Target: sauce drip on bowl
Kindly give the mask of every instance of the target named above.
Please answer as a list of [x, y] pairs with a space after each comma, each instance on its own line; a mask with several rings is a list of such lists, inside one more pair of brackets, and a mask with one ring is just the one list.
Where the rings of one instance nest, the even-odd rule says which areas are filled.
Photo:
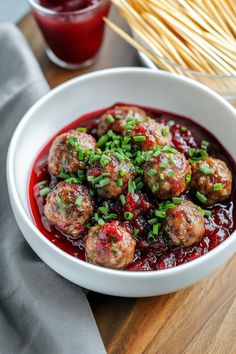
[[[175, 148], [184, 154], [189, 159], [189, 148], [201, 148], [204, 141], [210, 142], [207, 150], [209, 155], [220, 159], [226, 162], [232, 173], [233, 177], [233, 189], [231, 199], [208, 208], [211, 212], [211, 216], [206, 218], [205, 233], [202, 241], [189, 247], [185, 248], [179, 246], [175, 246], [165, 240], [162, 235], [158, 236], [157, 241], [152, 243], [148, 241], [144, 234], [135, 238], [137, 243], [135, 257], [134, 261], [124, 270], [136, 271], [159, 270], [177, 266], [195, 259], [209, 252], [229, 237], [235, 229], [235, 222], [236, 214], [234, 206], [236, 195], [235, 183], [236, 169], [235, 162], [229, 154], [213, 135], [205, 129], [190, 119], [178, 116], [174, 114], [152, 109], [141, 107], [145, 109], [148, 115], [158, 121], [164, 123], [169, 123], [173, 143]], [[49, 174], [47, 166], [47, 158], [50, 146], [55, 137], [55, 135], [38, 155], [34, 163], [29, 183], [29, 200], [34, 222], [43, 235], [58, 247], [67, 253], [80, 259], [85, 260], [85, 236], [76, 240], [72, 240], [64, 236], [49, 223], [43, 214], [43, 207], [46, 199], [40, 196], [38, 183], [43, 180], [47, 180], [52, 188], [58, 183], [57, 178]], [[147, 228], [147, 220], [150, 209], [150, 203], [143, 198], [143, 194], [137, 193], [134, 199], [129, 193], [127, 197], [129, 201], [129, 211], [135, 213], [135, 227], [141, 230]], [[88, 133], [93, 134], [98, 122], [98, 118], [109, 108], [105, 109], [82, 116], [59, 132], [58, 135], [71, 129], [79, 127], [86, 127]], [[109, 201], [111, 209], [115, 210], [118, 215], [124, 212], [120, 203], [114, 201]], [[191, 196], [188, 190], [181, 196], [192, 199], [196, 204], [200, 204], [196, 199]], [[149, 201], [155, 205], [157, 202], [154, 196], [145, 190], [148, 195]], [[127, 229], [131, 228], [129, 221], [125, 222]], [[140, 210], [144, 211], [139, 215]]]

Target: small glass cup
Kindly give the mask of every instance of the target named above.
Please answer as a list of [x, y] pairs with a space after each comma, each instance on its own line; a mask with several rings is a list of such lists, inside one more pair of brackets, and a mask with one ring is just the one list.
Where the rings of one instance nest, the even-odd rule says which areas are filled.
[[61, 12], [41, 6], [39, 1], [35, 0], [29, 0], [33, 14], [41, 30], [47, 45], [46, 50], [48, 56], [51, 60], [53, 62], [61, 67], [69, 69], [77, 69], [91, 65], [95, 60], [101, 46], [103, 40], [105, 24], [103, 20], [103, 17], [108, 15], [110, 8], [110, 0], [102, 0], [93, 5], [81, 10]]

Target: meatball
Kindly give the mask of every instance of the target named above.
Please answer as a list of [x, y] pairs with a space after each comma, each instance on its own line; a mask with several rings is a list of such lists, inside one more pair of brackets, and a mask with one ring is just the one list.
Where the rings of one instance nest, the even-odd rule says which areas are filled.
[[[49, 172], [58, 177], [62, 170], [68, 173], [76, 173], [78, 169], [84, 169], [86, 160], [83, 155], [83, 152], [88, 149], [96, 149], [96, 140], [90, 135], [86, 133], [74, 130], [70, 131], [62, 134], [55, 138], [50, 149], [48, 159], [48, 166]], [[82, 149], [82, 155], [80, 153]]]
[[223, 201], [229, 197], [231, 193], [232, 189], [232, 174], [224, 161], [215, 158], [209, 157], [208, 157], [196, 162], [192, 166], [192, 174], [191, 187], [197, 191], [197, 196], [203, 203], [205, 205], [209, 206], [219, 202]]
[[[103, 154], [101, 160], [96, 162], [91, 166], [87, 172], [87, 178], [91, 185], [96, 189], [98, 194], [100, 198], [105, 199], [111, 199], [120, 196], [123, 192], [127, 190], [128, 186], [128, 182], [135, 179], [136, 175], [135, 169], [131, 162], [124, 160], [120, 161], [116, 156], [111, 153]], [[106, 159], [107, 159], [107, 163], [105, 164]]]
[[127, 135], [127, 131], [125, 127], [128, 122], [128, 118], [132, 118], [130, 117], [136, 118], [137, 122], [141, 121], [145, 119], [146, 115], [145, 111], [137, 107], [133, 106], [115, 106], [114, 108], [109, 110], [106, 112], [101, 116], [97, 131], [98, 136], [102, 136], [107, 133], [110, 129], [118, 134], [123, 135]]
[[146, 184], [153, 193], [154, 195], [163, 200], [165, 200], [173, 197], [177, 197], [186, 190], [187, 186], [188, 179], [191, 175], [191, 167], [185, 156], [179, 153], [173, 154], [175, 153], [162, 152], [157, 156], [151, 155], [150, 160], [143, 165], [144, 175], [143, 179]]
[[169, 130], [169, 127], [164, 125], [157, 122], [154, 119], [148, 118], [146, 120], [134, 126], [130, 134], [133, 137], [134, 143], [133, 145], [136, 150], [140, 150], [145, 151], [152, 150], [154, 147], [159, 146], [171, 145], [171, 134]]
[[184, 247], [189, 247], [195, 243], [200, 242], [204, 234], [205, 230], [205, 222], [204, 218], [202, 214], [191, 201], [183, 200], [181, 204], [177, 205], [173, 208], [167, 210], [167, 215], [164, 221], [163, 226], [166, 234], [174, 245], [180, 245]]
[[97, 225], [91, 228], [90, 229], [86, 239], [85, 249], [86, 251], [86, 258], [88, 262], [105, 267], [116, 269], [122, 269], [131, 263], [134, 259], [135, 249], [136, 243], [129, 232], [125, 228], [123, 225], [116, 221], [106, 223], [101, 227]]
[[62, 233], [73, 238], [79, 238], [86, 229], [86, 223], [92, 215], [94, 209], [92, 200], [89, 194], [88, 190], [85, 186], [78, 184], [69, 184], [64, 181], [56, 185], [56, 186], [48, 195], [46, 199], [46, 203], [44, 207], [44, 214], [48, 221]]

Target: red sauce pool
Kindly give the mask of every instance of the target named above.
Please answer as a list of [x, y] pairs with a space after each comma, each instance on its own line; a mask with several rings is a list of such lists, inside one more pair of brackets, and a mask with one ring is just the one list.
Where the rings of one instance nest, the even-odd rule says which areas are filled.
[[[44, 8], [55, 11], [55, 14], [50, 15], [34, 9], [33, 13], [40, 28], [49, 47], [55, 56], [66, 63], [77, 64], [83, 63], [95, 57], [99, 50], [102, 43], [104, 32], [104, 24], [103, 17], [107, 17], [110, 7], [110, 0], [104, 0], [38, 0], [37, 2]], [[79, 10], [84, 10], [79, 14], [69, 12]]]
[[[191, 120], [177, 115], [161, 111], [140, 106], [141, 108], [145, 109], [148, 115], [158, 121], [164, 122], [175, 121], [175, 124], [171, 126], [172, 140], [175, 147], [189, 157], [187, 153], [189, 147], [200, 148], [202, 140], [206, 140], [210, 143], [207, 149], [210, 156], [216, 157], [225, 161], [232, 172], [233, 178], [233, 188], [231, 199], [221, 204], [217, 204], [210, 208], [212, 215], [206, 219], [206, 228], [204, 236], [201, 242], [190, 247], [186, 248], [171, 245], [159, 235], [157, 242], [151, 243], [147, 241], [145, 235], [136, 238], [137, 243], [135, 261], [124, 270], [136, 271], [159, 270], [177, 266], [195, 259], [209, 252], [229, 237], [235, 229], [236, 213], [234, 206], [236, 198], [235, 178], [236, 176], [236, 166], [234, 160], [214, 136], [202, 127]], [[49, 175], [47, 168], [47, 157], [50, 146], [55, 137], [55, 135], [43, 149], [39, 154], [35, 160], [29, 182], [29, 199], [32, 215], [35, 223], [39, 230], [53, 243], [68, 254], [83, 260], [85, 259], [84, 242], [84, 238], [76, 240], [71, 240], [63, 235], [48, 223], [43, 214], [43, 206], [45, 202], [45, 198], [40, 197], [37, 183], [43, 180], [48, 180], [53, 187], [58, 182], [56, 178]], [[97, 124], [98, 118], [104, 112], [111, 107], [82, 116], [69, 125], [58, 132], [58, 135], [73, 128], [82, 127], [87, 127], [88, 132], [92, 133]], [[149, 210], [148, 202], [138, 197], [134, 199], [130, 196], [129, 204], [130, 208], [136, 209], [137, 217], [135, 221], [136, 225], [139, 229], [145, 228]], [[116, 205], [113, 201], [109, 206], [119, 212], [120, 206]], [[148, 196], [151, 203], [157, 203], [150, 194]], [[183, 197], [190, 198], [188, 189]], [[131, 227], [127, 221], [127, 228]], [[117, 103], [121, 105], [128, 105], [123, 103]], [[145, 211], [139, 214], [140, 210]], [[186, 127], [189, 129], [182, 129]]]

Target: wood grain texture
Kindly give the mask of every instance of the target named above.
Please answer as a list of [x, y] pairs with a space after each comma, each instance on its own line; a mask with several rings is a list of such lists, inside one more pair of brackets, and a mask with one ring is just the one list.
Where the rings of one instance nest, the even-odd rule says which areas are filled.
[[[142, 299], [119, 298], [93, 293], [89, 293], [89, 300], [107, 350], [109, 354], [232, 354], [236, 354], [236, 257], [234, 257], [226, 265], [211, 276], [190, 288], [168, 295]], [[88, 69], [80, 71], [69, 71], [61, 69], [50, 62], [45, 53], [45, 46], [41, 35], [31, 15], [28, 15], [19, 25], [30, 45], [51, 87], [55, 87], [64, 81], [90, 71], [109, 67], [130, 66], [140, 66], [136, 52], [109, 30], [107, 30], [103, 46], [96, 63]], [[123, 28], [127, 29], [126, 25], [113, 8], [110, 17]]]

